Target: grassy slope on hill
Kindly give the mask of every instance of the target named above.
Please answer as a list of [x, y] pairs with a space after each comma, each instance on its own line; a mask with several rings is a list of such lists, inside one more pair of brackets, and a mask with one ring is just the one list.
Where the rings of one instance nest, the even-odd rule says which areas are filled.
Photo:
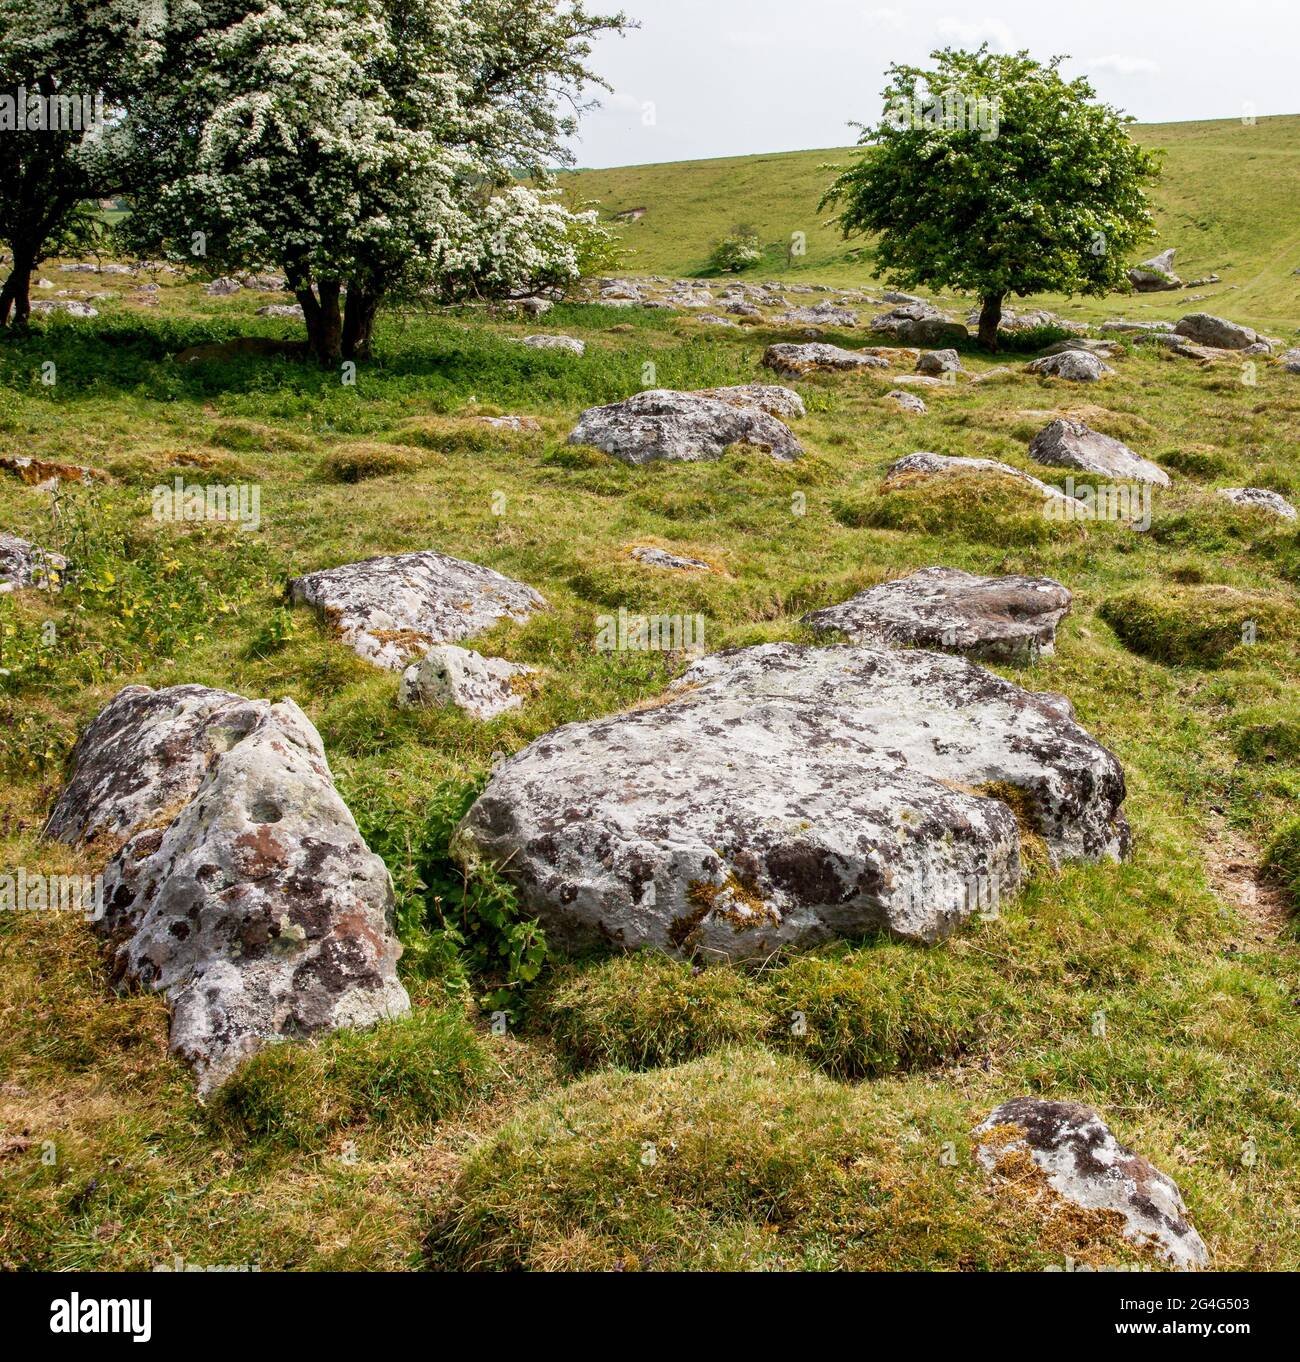
[[[1139, 142], [1166, 151], [1165, 176], [1153, 194], [1159, 232], [1156, 248], [1178, 246], [1177, 269], [1188, 281], [1219, 273], [1225, 283], [1188, 292], [1097, 300], [1075, 300], [1070, 311], [1084, 318], [1124, 314], [1142, 319], [1174, 318], [1188, 311], [1203, 310], [1292, 331], [1300, 324], [1300, 228], [1294, 209], [1300, 198], [1300, 115], [1260, 119], [1253, 127], [1235, 120], [1133, 127]], [[693, 276], [706, 271], [710, 246], [738, 223], [752, 224], [767, 250], [764, 262], [748, 273], [756, 278], [776, 277], [842, 284], [868, 282], [869, 262], [852, 258], [864, 242], [845, 242], [816, 207], [832, 176], [824, 167], [844, 163], [856, 152], [838, 149], [585, 171], [563, 177], [568, 193], [600, 203], [608, 216], [644, 207], [646, 216], [620, 227], [627, 245], [635, 251], [628, 268], [637, 273]], [[807, 256], [789, 265], [785, 247], [796, 230], [807, 234]], [[1205, 304], [1186, 304], [1191, 293], [1208, 295]], [[1038, 301], [1053, 307], [1064, 300], [1046, 296]]]
[[[0, 679], [0, 865], [45, 874], [95, 868], [39, 838], [77, 732], [123, 684], [197, 682], [299, 702], [319, 727], [344, 796], [397, 879], [416, 1017], [370, 1036], [277, 1050], [207, 1110], [165, 1051], [165, 1011], [158, 997], [115, 998], [84, 924], [35, 914], [0, 914], [0, 1266], [148, 1268], [161, 1261], [364, 1268], [440, 1263], [563, 1266], [1040, 1266], [1069, 1255], [1104, 1264], [1133, 1258], [1106, 1228], [1068, 1223], [1049, 1235], [974, 1171], [966, 1132], [1001, 1100], [1029, 1091], [1096, 1104], [1128, 1141], [1177, 1178], [1219, 1266], [1300, 1268], [1300, 1147], [1294, 1091], [1300, 1064], [1300, 949], [1271, 897], [1249, 893], [1243, 870], [1300, 796], [1300, 668], [1293, 628], [1300, 559], [1297, 529], [1221, 503], [1215, 487], [1256, 483], [1300, 498], [1300, 380], [1266, 365], [1252, 389], [1235, 372], [1135, 351], [1102, 387], [1068, 388], [1024, 374], [929, 392], [930, 414], [911, 419], [880, 399], [893, 379], [872, 374], [804, 382], [806, 462], [784, 467], [757, 453], [639, 471], [562, 443], [581, 407], [634, 392], [647, 359], [673, 387], [756, 380], [768, 330], [710, 331], [673, 314], [560, 306], [544, 325], [588, 340], [583, 360], [507, 343], [535, 328], [467, 313], [387, 321], [357, 385], [287, 362], [178, 367], [167, 354], [201, 340], [293, 329], [252, 315], [262, 296], [211, 299], [187, 285], [166, 288], [157, 312], [109, 301], [95, 322], [53, 322], [0, 349], [0, 449], [96, 464], [117, 479], [84, 503], [83, 576], [61, 599], [0, 597], [12, 676]], [[444, 950], [432, 949], [417, 917], [456, 909], [423, 900], [418, 877], [439, 851], [438, 810], [478, 788], [494, 761], [562, 723], [610, 713], [659, 694], [683, 660], [594, 651], [597, 614], [703, 612], [709, 649], [806, 636], [800, 615], [894, 575], [934, 564], [1055, 576], [1076, 592], [1056, 656], [1012, 677], [1031, 688], [1063, 692], [1128, 771], [1134, 861], [1040, 877], [1002, 914], [932, 951], [871, 940], [811, 953], [755, 975], [634, 960], [570, 964], [548, 976], [516, 1035], [493, 1037]], [[478, 560], [537, 586], [553, 610], [474, 646], [547, 669], [542, 690], [521, 713], [481, 726], [456, 713], [397, 711], [397, 678], [368, 668], [282, 599], [287, 575], [372, 554], [430, 547]], [[880, 476], [893, 459], [921, 448], [1027, 464], [1027, 443], [1055, 411], [1070, 408], [1176, 473], [1146, 535], [1118, 525], [1054, 525], [1015, 487], [924, 484], [885, 494]], [[149, 489], [174, 478], [261, 485], [263, 531], [154, 522]], [[47, 540], [49, 499], [0, 472], [3, 528]], [[628, 561], [634, 543], [656, 543], [723, 568], [709, 577], [661, 574]], [[538, 415], [544, 434], [520, 442], [472, 421], [495, 410]], [[770, 1132], [770, 1144], [699, 1140], [711, 1126]], [[1253, 647], [1235, 645], [1244, 613], [1269, 621]], [[653, 1178], [638, 1173], [645, 1141], [663, 1153]], [[730, 1074], [718, 1120], [718, 1065]]]

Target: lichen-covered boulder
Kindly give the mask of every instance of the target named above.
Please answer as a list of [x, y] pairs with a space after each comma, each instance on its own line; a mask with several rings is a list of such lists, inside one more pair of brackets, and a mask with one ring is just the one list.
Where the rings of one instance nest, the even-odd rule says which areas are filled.
[[1244, 350], [1260, 341], [1261, 337], [1251, 328], [1206, 313], [1194, 313], [1181, 318], [1175, 328], [1177, 333], [1200, 345], [1227, 350]]
[[741, 444], [761, 449], [782, 462], [801, 458], [804, 452], [796, 436], [783, 422], [758, 406], [746, 406], [690, 393], [667, 390], [648, 390], [616, 403], [584, 411], [568, 443], [596, 447], [628, 464], [639, 466], [658, 461], [697, 461], [718, 459], [729, 446]]
[[525, 697], [519, 683], [536, 669], [448, 645], [439, 645], [404, 673], [398, 700], [403, 707], [454, 706], [482, 721], [488, 721], [522, 707]]
[[780, 373], [796, 377], [818, 372], [841, 372], [868, 369], [882, 370], [890, 367], [885, 359], [867, 353], [849, 350], [823, 343], [797, 344], [793, 342], [771, 345], [764, 354], [763, 365]]
[[755, 407], [783, 421], [805, 418], [806, 414], [805, 404], [798, 393], [784, 386], [761, 384], [749, 384], [721, 388], [698, 390], [690, 395], [715, 400], [739, 407]]
[[1038, 464], [1074, 469], [1117, 480], [1169, 486], [1171, 479], [1158, 465], [1141, 457], [1120, 441], [1093, 430], [1080, 420], [1061, 418], [1052, 422], [1035, 437], [1030, 446], [1029, 454]]
[[[1122, 1146], [1096, 1112], [1080, 1104], [1021, 1097], [1001, 1105], [974, 1131], [977, 1159], [992, 1175], [1014, 1181], [1022, 1193], [1037, 1194], [1049, 1200], [1059, 1198], [1088, 1211], [1117, 1213], [1125, 1221], [1124, 1236], [1182, 1270], [1209, 1267], [1209, 1252], [1188, 1218], [1187, 1210], [1177, 1184], [1143, 1157]], [[1041, 1177], [1041, 1190], [1026, 1182], [1025, 1158], [1029, 1158]]]
[[1241, 507], [1264, 510], [1286, 520], [1296, 520], [1298, 515], [1297, 508], [1278, 493], [1267, 489], [1255, 488], [1225, 488], [1218, 491], [1219, 496]]
[[0, 593], [40, 586], [54, 586], [58, 584], [67, 565], [63, 556], [47, 552], [14, 535], [0, 532]]
[[1070, 350], [1037, 359], [1026, 366], [1026, 371], [1041, 376], [1052, 377], [1075, 382], [1095, 382], [1113, 374], [1114, 370], [1099, 357], [1087, 351]]
[[842, 633], [855, 642], [942, 649], [976, 659], [1022, 666], [1054, 651], [1057, 626], [1070, 610], [1073, 597], [1067, 588], [1052, 579], [1015, 576], [991, 578], [937, 566], [874, 587], [839, 605], [812, 612], [802, 622], [818, 633]]
[[270, 1042], [375, 1022], [407, 1012], [410, 1003], [395, 971], [400, 949], [392, 926], [393, 890], [386, 866], [369, 849], [334, 785], [318, 733], [292, 700], [273, 704], [194, 686], [158, 691], [133, 686], [120, 693], [91, 725], [76, 749], [74, 774], [50, 821], [49, 833], [65, 841], [115, 851], [104, 873], [105, 912], [96, 927], [108, 942], [116, 985], [164, 992], [172, 1014], [171, 1048], [195, 1069], [202, 1093], [217, 1087], [246, 1058]]
[[927, 414], [928, 408], [923, 399], [914, 394], [895, 389], [885, 395], [885, 400], [894, 402], [899, 409], [910, 414]]
[[735, 960], [883, 928], [901, 937], [932, 943], [1021, 883], [1021, 817], [1055, 861], [1119, 858], [1128, 850], [1124, 776], [1117, 760], [1078, 725], [1064, 697], [1032, 694], [957, 657], [868, 647], [811, 648], [778, 643], [712, 656], [688, 671], [659, 706], [559, 729], [503, 764], [458, 829], [454, 849], [465, 863], [487, 862], [514, 884], [525, 912], [541, 919], [554, 943], [572, 949], [602, 945]]
[[390, 557], [379, 557], [303, 576], [288, 584], [292, 601], [315, 607], [346, 644], [366, 660], [389, 671], [403, 671], [411, 660], [437, 644], [462, 641], [495, 626], [505, 618], [523, 624], [534, 611], [547, 607], [543, 597], [532, 588], [488, 568], [430, 550]]

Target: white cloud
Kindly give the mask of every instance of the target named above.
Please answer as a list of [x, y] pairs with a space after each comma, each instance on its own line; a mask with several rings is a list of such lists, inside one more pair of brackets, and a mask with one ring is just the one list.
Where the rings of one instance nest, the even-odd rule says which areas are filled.
[[988, 17], [969, 22], [946, 16], [938, 21], [936, 30], [940, 38], [967, 47], [976, 47], [986, 40], [994, 50], [1011, 51], [1017, 46], [1010, 26], [1000, 20]]
[[863, 18], [869, 24], [895, 31], [901, 31], [904, 27], [906, 22], [905, 17], [901, 11], [895, 8], [883, 7], [865, 11]]
[[1119, 54], [1111, 54], [1104, 56], [1091, 58], [1084, 62], [1085, 69], [1095, 71], [1126, 75], [1157, 73], [1160, 69], [1157, 63], [1148, 58]]

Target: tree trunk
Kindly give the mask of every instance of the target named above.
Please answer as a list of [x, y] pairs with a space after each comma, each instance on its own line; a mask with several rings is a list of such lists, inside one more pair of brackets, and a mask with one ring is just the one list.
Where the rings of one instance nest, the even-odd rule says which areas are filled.
[[343, 324], [342, 343], [342, 358], [354, 360], [365, 360], [371, 357], [372, 336], [379, 302], [379, 298], [354, 282], [349, 285]]
[[30, 257], [15, 250], [13, 267], [0, 293], [0, 326], [8, 326], [11, 313], [14, 327], [26, 326], [30, 316], [30, 285], [36, 262]]
[[992, 352], [998, 352], [998, 335], [1002, 312], [1004, 294], [991, 294], [983, 296], [980, 316], [978, 338], [981, 347]]
[[318, 282], [315, 293], [309, 285], [295, 288], [295, 295], [304, 311], [310, 349], [323, 368], [337, 368], [342, 359], [342, 321], [340, 309], [340, 283], [337, 279]]

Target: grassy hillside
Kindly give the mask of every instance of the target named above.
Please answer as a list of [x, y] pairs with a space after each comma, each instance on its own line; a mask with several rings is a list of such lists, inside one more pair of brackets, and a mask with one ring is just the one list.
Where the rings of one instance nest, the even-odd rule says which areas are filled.
[[[1300, 950], [1280, 892], [1255, 876], [1264, 847], [1300, 802], [1300, 538], [1294, 525], [1227, 506], [1214, 489], [1253, 483], [1300, 499], [1300, 379], [1266, 364], [1251, 388], [1230, 364], [1206, 368], [1136, 347], [1105, 384], [1084, 390], [1028, 375], [1019, 359], [999, 380], [927, 390], [930, 413], [912, 419], [881, 398], [896, 377], [869, 373], [803, 382], [805, 460], [792, 466], [736, 449], [718, 462], [633, 468], [565, 441], [581, 408], [637, 391], [649, 361], [666, 387], [760, 381], [768, 327], [710, 331], [672, 312], [562, 304], [543, 326], [587, 340], [583, 359], [509, 343], [538, 326], [462, 311], [386, 318], [358, 384], [285, 360], [178, 366], [173, 351], [242, 334], [294, 335], [293, 324], [254, 317], [266, 294], [213, 299], [184, 281], [165, 285], [157, 308], [119, 298], [91, 322], [50, 321], [0, 346], [0, 451], [90, 462], [113, 481], [69, 494], [55, 530], [48, 496], [0, 471], [0, 528], [68, 549], [79, 570], [62, 595], [0, 595], [7, 675], [0, 677], [0, 865], [53, 875], [98, 867], [40, 836], [79, 731], [124, 684], [201, 683], [300, 703], [320, 730], [342, 794], [395, 878], [413, 1016], [366, 1034], [271, 1049], [206, 1107], [167, 1048], [163, 999], [113, 996], [103, 958], [84, 923], [52, 913], [0, 913], [0, 1269], [255, 1263], [267, 1268], [1036, 1268], [1146, 1261], [1105, 1222], [1043, 1219], [1012, 1186], [994, 1192], [973, 1157], [968, 1131], [1002, 1100], [1028, 1092], [1096, 1105], [1122, 1138], [1176, 1177], [1218, 1267], [1300, 1269], [1300, 1145], [1294, 1087], [1300, 1062]], [[1136, 847], [1131, 863], [1039, 871], [1016, 901], [933, 950], [870, 937], [772, 961], [761, 972], [646, 959], [553, 960], [516, 1004], [510, 1035], [494, 1035], [479, 1001], [494, 983], [495, 913], [514, 911], [448, 865], [448, 832], [494, 763], [558, 726], [654, 700], [687, 659], [595, 649], [596, 617], [615, 610], [705, 614], [707, 649], [810, 638], [800, 617], [881, 581], [935, 563], [986, 573], [1050, 574], [1075, 592], [1055, 656], [1006, 674], [1033, 690], [1061, 692], [1126, 768]], [[485, 726], [454, 710], [398, 710], [398, 677], [371, 669], [283, 597], [288, 576], [375, 554], [433, 548], [472, 559], [534, 584], [553, 608], [473, 646], [545, 670], [526, 708]], [[1176, 481], [1156, 498], [1152, 527], [1052, 522], [1017, 483], [937, 482], [882, 489], [890, 461], [919, 449], [1029, 463], [1028, 441], [1056, 412], [1070, 410], [1165, 465]], [[177, 478], [261, 487], [262, 530], [154, 521], [149, 489]], [[715, 203], [718, 166], [628, 173], [628, 205], [675, 180]], [[708, 234], [682, 205], [656, 200], [642, 238], [670, 266], [668, 231]], [[714, 563], [709, 574], [660, 574], [629, 559], [635, 544], [654, 544]], [[750, 163], [748, 184], [783, 165], [802, 199], [815, 181], [812, 156]], [[1240, 230], [1228, 193], [1203, 211], [1205, 241]], [[512, 437], [478, 419], [507, 412], [537, 416], [541, 431]], [[829, 239], [817, 237], [808, 275], [832, 274]], [[1241, 643], [1243, 613], [1262, 623], [1256, 644]]]
[[[1178, 273], [1187, 281], [1218, 272], [1224, 284], [1194, 292], [1207, 295], [1206, 310], [1290, 331], [1300, 325], [1300, 225], [1294, 210], [1300, 199], [1300, 115], [1262, 119], [1253, 127], [1234, 120], [1134, 127], [1133, 134], [1143, 144], [1166, 152], [1164, 179], [1154, 194], [1159, 230], [1158, 247], [1178, 246]], [[607, 216], [643, 209], [646, 215], [622, 227], [627, 245], [636, 252], [628, 267], [635, 273], [695, 276], [706, 270], [710, 246], [739, 222], [753, 226], [767, 249], [766, 260], [748, 276], [804, 279], [838, 284], [861, 283], [870, 277], [869, 252], [825, 226], [816, 206], [832, 177], [827, 164], [842, 164], [856, 152], [837, 149], [577, 172], [563, 177], [568, 193], [600, 203]], [[1182, 293], [1110, 300], [1076, 300], [1070, 312], [1086, 319], [1122, 312], [1141, 318], [1173, 318], [1191, 309]], [[796, 230], [807, 234], [807, 256], [790, 263], [785, 248]], [[1053, 307], [1062, 300], [1044, 297], [1041, 302]]]

